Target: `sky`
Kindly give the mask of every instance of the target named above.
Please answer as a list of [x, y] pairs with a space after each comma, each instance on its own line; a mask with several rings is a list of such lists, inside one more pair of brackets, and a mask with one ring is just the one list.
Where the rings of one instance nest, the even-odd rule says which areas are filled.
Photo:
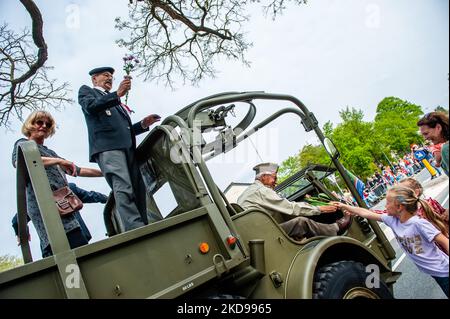
[[[206, 96], [222, 92], [260, 90], [273, 93], [289, 94], [299, 98], [315, 115], [321, 126], [328, 120], [335, 124], [340, 122], [339, 111], [348, 106], [363, 110], [367, 121], [373, 120], [378, 103], [385, 97], [394, 96], [421, 106], [429, 112], [439, 105], [449, 109], [449, 1], [445, 0], [310, 0], [307, 5], [288, 5], [283, 15], [273, 21], [257, 6], [250, 7], [251, 21], [243, 27], [253, 45], [246, 56], [251, 62], [250, 69], [235, 61], [220, 61], [215, 65], [219, 72], [216, 78], [203, 80], [196, 86], [178, 82], [175, 91], [157, 82], [144, 82], [142, 78], [134, 78], [129, 103], [135, 111], [132, 117], [135, 122], [155, 112], [165, 118], [194, 101]], [[44, 34], [49, 50], [47, 65], [55, 67], [50, 73], [51, 77], [68, 82], [72, 90], [69, 94], [76, 102], [58, 111], [51, 111], [58, 125], [57, 133], [44, 143], [61, 156], [83, 167], [97, 167], [95, 163], [89, 163], [87, 129], [77, 98], [78, 88], [84, 84], [90, 84], [88, 70], [100, 66], [113, 66], [116, 70], [115, 79], [122, 77], [122, 57], [129, 52], [114, 43], [124, 34], [114, 29], [114, 18], [127, 15], [128, 0], [91, 0], [53, 1], [35, 0], [44, 18]], [[318, 143], [313, 133], [306, 134], [295, 116], [287, 116], [274, 122], [264, 131], [259, 132], [243, 145], [238, 154], [226, 154], [207, 163], [218, 185], [223, 189], [231, 182], [251, 182], [253, 177], [252, 167], [262, 161], [281, 162], [299, 151], [304, 143]], [[0, 155], [0, 200], [2, 207], [0, 214], [0, 255], [22, 256], [11, 226], [11, 219], [16, 210], [15, 170], [11, 163], [12, 148], [16, 140], [22, 137], [20, 130], [22, 123], [14, 118], [10, 129], [0, 128], [0, 144], [3, 151]], [[31, 27], [31, 21], [26, 11], [18, 1], [0, 1], [0, 23], [6, 22], [16, 31]], [[101, 204], [85, 204], [82, 214], [93, 236], [91, 243], [105, 238]], [[79, 178], [68, 178], [80, 187], [109, 194], [110, 188], [103, 178]], [[277, 110], [280, 106], [269, 106], [262, 102], [257, 112], [256, 123]], [[30, 222], [32, 255], [35, 260], [41, 258], [38, 238]], [[146, 136], [140, 135], [138, 143]]]

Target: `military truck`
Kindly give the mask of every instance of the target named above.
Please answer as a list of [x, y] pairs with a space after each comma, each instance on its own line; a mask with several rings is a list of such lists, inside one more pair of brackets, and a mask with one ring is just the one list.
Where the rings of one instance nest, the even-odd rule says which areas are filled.
[[[144, 227], [124, 232], [111, 195], [104, 208], [104, 219], [108, 238], [70, 250], [38, 150], [33, 142], [24, 143], [18, 151], [17, 198], [21, 246], [25, 265], [0, 273], [0, 298], [282, 298], [392, 298], [392, 288], [400, 274], [393, 271], [391, 265], [395, 252], [377, 223], [359, 218], [354, 220], [350, 228], [341, 236], [315, 237], [300, 241], [288, 237], [272, 216], [255, 209], [245, 210], [235, 203], [230, 203], [216, 184], [205, 162], [223, 153], [238, 150], [241, 142], [285, 114], [297, 115], [306, 132], [315, 132], [330, 156], [330, 165], [303, 170], [277, 187], [280, 194], [292, 200], [304, 200], [305, 196], [323, 194], [333, 200], [338, 200], [327, 186], [323, 177], [337, 171], [361, 207], [366, 207], [339, 161], [339, 153], [330, 139], [324, 137], [315, 117], [302, 102], [293, 96], [260, 92], [226, 92], [199, 100], [182, 109], [151, 130], [139, 146], [137, 154], [147, 191], [148, 217], [153, 221]], [[30, 182], [34, 188], [54, 255], [37, 261], [32, 260], [25, 232], [25, 185]], [[259, 103], [273, 110], [273, 114], [252, 127]], [[324, 222], [333, 222], [342, 216], [342, 212], [315, 217]], [[230, 114], [240, 109], [242, 114], [235, 126], [227, 124]], [[167, 197], [157, 196], [162, 189], [172, 197], [175, 207], [169, 207]]]

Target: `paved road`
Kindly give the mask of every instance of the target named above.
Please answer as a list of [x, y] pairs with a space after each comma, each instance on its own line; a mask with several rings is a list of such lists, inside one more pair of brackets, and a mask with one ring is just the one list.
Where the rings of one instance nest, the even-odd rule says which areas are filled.
[[[397, 259], [393, 263], [393, 269], [403, 273], [394, 288], [394, 294], [395, 298], [404, 299], [446, 299], [445, 295], [432, 277], [419, 271], [413, 263], [402, 251], [398, 245], [390, 229], [382, 225], [384, 230], [396, 252]], [[424, 192], [427, 197], [432, 197], [441, 203], [445, 208], [449, 208], [449, 180], [445, 175], [430, 181], [430, 175], [427, 170], [423, 170], [414, 177], [424, 186]], [[383, 209], [385, 204], [385, 199], [373, 208], [379, 209]]]

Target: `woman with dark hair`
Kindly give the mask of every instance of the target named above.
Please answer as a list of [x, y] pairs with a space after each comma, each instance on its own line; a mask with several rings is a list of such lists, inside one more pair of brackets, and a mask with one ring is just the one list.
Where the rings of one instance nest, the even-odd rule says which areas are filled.
[[447, 114], [443, 112], [430, 112], [420, 119], [417, 124], [419, 127], [421, 133], [425, 139], [430, 141], [434, 144], [444, 143], [441, 148], [441, 160], [440, 165], [448, 177], [449, 175], [449, 119]]
[[[17, 156], [17, 146], [21, 143], [28, 141], [34, 141], [37, 145], [52, 191], [56, 190], [67, 185], [66, 174], [73, 176], [100, 177], [102, 174], [100, 170], [92, 168], [85, 168], [77, 167], [74, 163], [59, 156], [52, 150], [44, 146], [44, 141], [55, 133], [56, 124], [53, 117], [49, 112], [40, 110], [31, 113], [22, 126], [22, 133], [27, 137], [19, 139], [15, 144], [12, 155], [12, 164], [16, 168]], [[34, 225], [40, 240], [41, 248], [43, 257], [47, 257], [53, 254], [38, 205], [36, 197], [30, 182], [26, 187], [27, 212]], [[75, 216], [75, 214], [61, 218], [71, 248], [75, 248], [87, 244], [88, 240], [82, 231], [80, 223]]]

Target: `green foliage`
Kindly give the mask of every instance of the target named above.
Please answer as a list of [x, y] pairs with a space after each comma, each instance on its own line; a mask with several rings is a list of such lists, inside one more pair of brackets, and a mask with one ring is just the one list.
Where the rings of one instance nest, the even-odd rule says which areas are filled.
[[322, 129], [323, 133], [325, 137], [331, 137], [333, 132], [333, 123], [332, 125], [331, 121], [327, 121], [324, 125]]
[[[353, 172], [360, 178], [364, 180], [378, 170], [378, 165], [388, 165], [388, 161], [395, 162], [392, 153], [402, 156], [410, 151], [410, 144], [420, 144], [424, 141], [418, 131], [417, 122], [423, 112], [422, 107], [396, 97], [385, 97], [378, 105], [374, 122], [365, 122], [363, 110], [347, 107], [339, 112], [342, 121], [334, 128], [330, 120], [323, 125], [323, 134], [333, 140], [341, 155], [340, 160], [345, 167]], [[280, 167], [281, 177], [280, 181], [284, 180], [306, 166], [312, 164], [321, 164], [328, 165], [330, 160], [323, 147], [307, 144], [296, 156], [287, 158]], [[439, 105], [436, 110], [449, 112]]]
[[23, 259], [15, 256], [7, 255], [2, 255], [4, 256], [0, 256], [0, 272], [10, 269], [14, 268], [23, 264]]
[[449, 114], [449, 110], [444, 108], [445, 107], [439, 106], [438, 105], [435, 109], [435, 111], [439, 112], [443, 112], [447, 114]]
[[319, 164], [328, 165], [331, 160], [327, 153], [325, 149], [322, 145], [316, 145], [306, 144], [300, 152], [298, 156], [301, 169], [309, 165], [315, 164]]
[[333, 131], [332, 138], [334, 142], [341, 154], [341, 158], [340, 159], [343, 165], [353, 171], [358, 177], [363, 178], [372, 175], [377, 166], [373, 165], [374, 159], [372, 155], [372, 146], [376, 143], [373, 140], [373, 123], [363, 121], [364, 113], [360, 110], [347, 107], [346, 109], [341, 111], [340, 115], [343, 120]]
[[399, 154], [409, 153], [411, 144], [419, 144], [423, 142], [423, 139], [418, 132], [417, 122], [423, 112], [420, 106], [408, 102], [395, 97], [386, 97], [378, 105], [374, 125], [374, 133], [380, 145], [384, 146], [393, 151]]
[[278, 173], [278, 182], [281, 183], [282, 182], [303, 168], [309, 165], [314, 164], [319, 164], [328, 165], [331, 161], [326, 151], [322, 145], [314, 146], [315, 145], [306, 144], [300, 152], [300, 153], [295, 156], [290, 156], [287, 160], [283, 161], [279, 168]]
[[287, 160], [283, 161], [279, 167], [277, 176], [278, 178], [278, 183], [282, 182], [297, 172], [301, 169], [300, 162], [297, 154], [296, 156], [292, 156], [287, 159]]

